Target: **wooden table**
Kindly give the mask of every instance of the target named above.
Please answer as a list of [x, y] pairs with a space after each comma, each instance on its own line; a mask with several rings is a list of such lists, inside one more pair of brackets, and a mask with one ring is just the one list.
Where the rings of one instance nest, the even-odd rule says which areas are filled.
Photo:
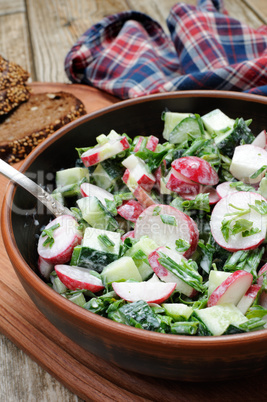
[[[0, 0], [0, 55], [19, 64], [29, 71], [31, 76], [30, 81], [60, 83], [69, 83], [64, 71], [64, 59], [68, 51], [80, 35], [92, 25], [107, 15], [126, 10], [133, 9], [144, 12], [157, 20], [166, 28], [165, 20], [171, 7], [175, 4], [175, 0], [65, 0]], [[81, 400], [36, 363], [5, 336], [0, 334], [0, 357], [1, 361], [0, 370], [0, 401], [36, 401], [40, 402], [51, 401], [77, 401]], [[230, 15], [235, 17], [255, 28], [267, 23], [267, 0], [225, 0], [225, 5]], [[213, 394], [198, 400], [218, 400]], [[251, 394], [244, 400], [251, 401], [255, 400]], [[187, 0], [186, 3], [196, 4], [196, 0]], [[177, 396], [177, 401], [185, 401], [186, 399]], [[106, 396], [103, 400], [110, 400]], [[112, 400], [117, 400], [113, 395]], [[263, 394], [261, 400], [265, 399]]]

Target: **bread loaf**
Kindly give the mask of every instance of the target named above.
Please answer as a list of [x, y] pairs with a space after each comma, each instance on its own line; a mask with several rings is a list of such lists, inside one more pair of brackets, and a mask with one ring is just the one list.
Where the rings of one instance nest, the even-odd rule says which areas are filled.
[[30, 95], [30, 91], [26, 83], [29, 77], [29, 73], [25, 71], [22, 67], [14, 63], [8, 61], [1, 56], [0, 57], [0, 116], [8, 113], [19, 105], [19, 104], [28, 100]]
[[64, 92], [57, 92], [55, 93], [31, 94], [27, 102], [21, 104], [0, 123], [0, 157], [8, 163], [13, 163], [25, 158], [38, 144], [61, 127], [82, 115], [86, 113], [83, 103], [70, 93]]

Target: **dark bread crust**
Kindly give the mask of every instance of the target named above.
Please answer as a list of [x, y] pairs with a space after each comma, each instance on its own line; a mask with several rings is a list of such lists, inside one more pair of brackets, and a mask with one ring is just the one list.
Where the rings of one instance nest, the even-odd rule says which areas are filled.
[[30, 96], [30, 94], [29, 90], [27, 86], [21, 84], [16, 86], [7, 88], [1, 91], [0, 92], [0, 116], [8, 114], [10, 112], [20, 104], [28, 100]]
[[19, 104], [28, 100], [30, 95], [30, 90], [26, 83], [29, 77], [29, 73], [20, 66], [7, 60], [0, 56], [0, 116], [8, 113], [19, 105]]
[[29, 100], [16, 108], [0, 125], [0, 158], [9, 163], [14, 163], [23, 159], [40, 143], [46, 138], [52, 134], [61, 127], [86, 113], [83, 103], [70, 93], [62, 92], [54, 93], [31, 94]]
[[29, 73], [22, 68], [21, 66], [7, 60], [0, 56], [0, 91], [10, 87], [12, 87], [26, 83], [29, 77]]

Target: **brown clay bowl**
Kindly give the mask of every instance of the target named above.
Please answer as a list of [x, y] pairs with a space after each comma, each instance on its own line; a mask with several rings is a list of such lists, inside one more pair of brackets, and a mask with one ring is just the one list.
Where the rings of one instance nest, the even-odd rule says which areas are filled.
[[[228, 379], [251, 374], [267, 367], [267, 329], [251, 333], [216, 337], [193, 337], [161, 334], [138, 329], [117, 323], [84, 310], [56, 293], [38, 276], [37, 269], [36, 237], [42, 225], [48, 222], [50, 217], [31, 195], [21, 188], [10, 185], [7, 192], [2, 211], [2, 232], [8, 255], [23, 286], [35, 304], [54, 326], [86, 350], [122, 368], [146, 375], [164, 378], [191, 381], [206, 381]], [[255, 134], [267, 127], [267, 98], [253, 95], [229, 92], [207, 91], [188, 91], [176, 93], [154, 95], [133, 100], [125, 101], [85, 116], [63, 128], [33, 151], [24, 163], [21, 169], [40, 184], [52, 186], [53, 174], [59, 169], [73, 166], [76, 159], [75, 147], [94, 145], [96, 136], [114, 129], [120, 133], [124, 132], [131, 136], [140, 135], [161, 135], [163, 124], [160, 113], [167, 108], [172, 111], [191, 112], [203, 114], [215, 108], [219, 108], [233, 117], [253, 118], [252, 129]]]

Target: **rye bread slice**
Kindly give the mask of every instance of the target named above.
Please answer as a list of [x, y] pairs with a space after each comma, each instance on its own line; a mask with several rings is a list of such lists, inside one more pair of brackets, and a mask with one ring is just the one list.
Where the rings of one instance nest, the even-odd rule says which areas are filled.
[[3, 120], [0, 126], [0, 157], [8, 163], [14, 163], [23, 159], [42, 141], [61, 127], [86, 113], [83, 103], [72, 94], [65, 92], [58, 92], [54, 93], [31, 94], [28, 101], [21, 104]]
[[29, 77], [29, 73], [26, 71], [19, 65], [9, 61], [0, 56], [0, 91], [10, 87], [16, 87], [14, 86], [25, 84]]
[[20, 104], [28, 100], [30, 95], [30, 90], [26, 83], [29, 77], [29, 73], [22, 68], [21, 66], [7, 60], [0, 56], [0, 116], [7, 114], [14, 109]]

